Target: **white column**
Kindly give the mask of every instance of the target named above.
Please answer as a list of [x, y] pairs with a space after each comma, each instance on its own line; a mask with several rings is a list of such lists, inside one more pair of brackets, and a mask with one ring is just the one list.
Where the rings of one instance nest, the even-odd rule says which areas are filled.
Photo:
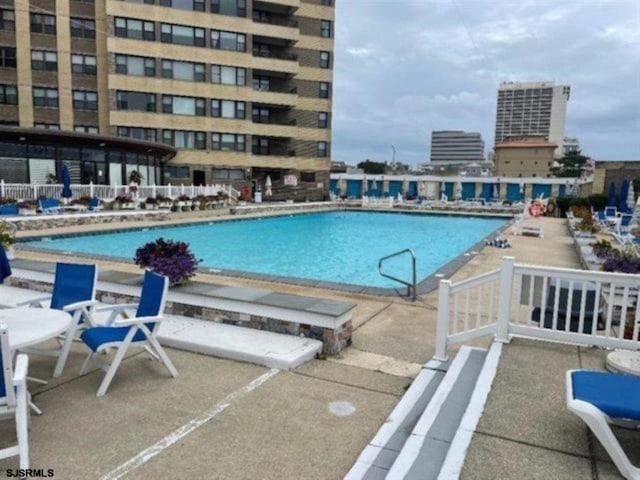
[[441, 280], [439, 283], [438, 298], [437, 328], [436, 335], [436, 345], [434, 359], [440, 361], [445, 361], [448, 359], [447, 352], [447, 348], [449, 324], [449, 314], [450, 310], [449, 306], [450, 294], [452, 283], [450, 280]]
[[509, 330], [511, 299], [513, 288], [515, 262], [515, 258], [511, 256], [504, 256], [500, 273], [499, 300], [498, 323], [497, 322], [496, 340], [505, 343], [509, 343]]
[[94, 185], [92, 181], [90, 181], [89, 188], [89, 194], [90, 198], [93, 198], [94, 196]]

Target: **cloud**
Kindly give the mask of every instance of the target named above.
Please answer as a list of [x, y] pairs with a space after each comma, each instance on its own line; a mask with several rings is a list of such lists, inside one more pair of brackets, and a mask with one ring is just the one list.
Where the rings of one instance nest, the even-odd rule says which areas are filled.
[[337, 2], [333, 142], [332, 154], [335, 159], [356, 162], [366, 158], [389, 160], [392, 144], [397, 148], [397, 159], [411, 163], [424, 162], [428, 157], [431, 130], [456, 129], [481, 132], [489, 149], [493, 144], [497, 87], [501, 81], [552, 80], [572, 86], [572, 96], [568, 106], [566, 135], [580, 137], [584, 152], [600, 159], [640, 158], [640, 139], [637, 134], [640, 121], [640, 59], [637, 53], [640, 46], [640, 3], [635, 1], [576, 0], [561, 3], [550, 0], [503, 1], [493, 0], [402, 0], [343, 0]]

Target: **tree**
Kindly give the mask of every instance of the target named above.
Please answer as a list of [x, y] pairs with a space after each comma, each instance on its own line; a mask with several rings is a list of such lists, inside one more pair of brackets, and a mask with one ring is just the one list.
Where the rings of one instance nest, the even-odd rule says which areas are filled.
[[561, 159], [558, 160], [558, 165], [551, 168], [551, 172], [554, 176], [563, 178], [572, 177], [580, 177], [586, 169], [589, 158], [581, 154], [581, 150], [572, 150], [564, 155]]
[[365, 174], [384, 174], [385, 172], [386, 163], [380, 162], [374, 162], [368, 159], [363, 162], [357, 163], [357, 168], [362, 168]]

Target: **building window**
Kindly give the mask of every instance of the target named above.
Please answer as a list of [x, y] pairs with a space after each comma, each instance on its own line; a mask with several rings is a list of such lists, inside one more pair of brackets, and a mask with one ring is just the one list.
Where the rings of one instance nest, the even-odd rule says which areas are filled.
[[319, 97], [322, 98], [329, 98], [329, 83], [327, 82], [319, 82]]
[[238, 134], [212, 133], [212, 150], [244, 152], [246, 149], [245, 143], [246, 143], [245, 135]]
[[164, 170], [165, 177], [170, 178], [190, 178], [189, 166], [166, 166]]
[[326, 20], [322, 20], [321, 23], [321, 36], [326, 38], [330, 38], [331, 36], [331, 21]]
[[246, 0], [211, 0], [211, 12], [220, 14], [225, 15], [241, 17], [246, 17]]
[[266, 138], [257, 137], [253, 136], [252, 139], [252, 153], [256, 155], [268, 155], [271, 153], [270, 144], [270, 140]]
[[177, 61], [167, 60], [162, 60], [162, 77], [190, 81], [205, 81], [205, 63], [197, 63]]
[[11, 31], [15, 31], [15, 14], [13, 10], [4, 9], [0, 9], [0, 30]]
[[0, 104], [5, 105], [17, 105], [18, 103], [17, 87], [14, 85], [8, 85], [0, 84]]
[[56, 17], [52, 15], [45, 15], [41, 14], [31, 13], [31, 33], [38, 33], [56, 35]]
[[205, 132], [201, 132], [177, 130], [162, 130], [162, 142], [177, 148], [194, 149], [204, 150], [206, 147], [206, 136]]
[[315, 183], [316, 179], [316, 173], [314, 172], [301, 172], [300, 175], [300, 181], [302, 182], [311, 183]]
[[205, 46], [205, 29], [193, 27], [161, 23], [161, 41], [165, 43], [170, 43], [182, 45], [197, 46]]
[[117, 91], [116, 94], [117, 106], [118, 110], [133, 110], [151, 112], [156, 112], [156, 95], [152, 93], [125, 91]]
[[94, 39], [95, 37], [95, 21], [90, 19], [76, 18], [70, 18], [71, 32], [71, 37]]
[[32, 50], [31, 55], [31, 69], [39, 71], [57, 71], [57, 53], [55, 52]]
[[326, 69], [330, 68], [330, 52], [323, 51], [321, 52], [320, 53], [320, 68], [322, 68]]
[[16, 48], [12, 47], [0, 47], [0, 67], [11, 68], [16, 68]]
[[252, 121], [256, 123], [269, 123], [270, 119], [270, 109], [268, 108], [252, 107]]
[[[184, 10], [205, 12], [205, 0], [159, 0], [159, 4], [163, 6]], [[153, 4], [155, 2], [152, 0], [144, 0], [144, 3], [149, 3]], [[141, 0], [139, 3], [143, 3]]]
[[211, 102], [211, 116], [214, 117], [234, 119], [245, 119], [245, 102], [229, 100], [221, 100], [213, 99]]
[[74, 131], [76, 132], [83, 133], [98, 134], [99, 130], [97, 126], [79, 125], [74, 125]]
[[326, 112], [319, 112], [318, 115], [318, 128], [328, 128], [328, 113]]
[[320, 157], [327, 157], [327, 142], [322, 141], [317, 143], [317, 156]]
[[49, 88], [35, 87], [32, 89], [33, 95], [33, 105], [40, 107], [51, 107], [58, 108], [58, 90], [54, 88]]
[[231, 51], [244, 52], [246, 51], [246, 36], [243, 34], [232, 32], [213, 30], [211, 32], [211, 48]]
[[72, 72], [77, 74], [96, 75], [97, 70], [96, 61], [96, 56], [90, 55], [72, 54], [71, 59], [72, 60], [71, 64]]
[[201, 116], [206, 115], [205, 106], [205, 99], [203, 98], [186, 97], [167, 95], [163, 95], [162, 100], [162, 112], [167, 113], [180, 115]]
[[270, 91], [270, 81], [269, 77], [261, 76], [254, 76], [252, 80], [254, 90], [265, 91]]
[[122, 74], [140, 76], [155, 77], [155, 58], [126, 55], [116, 55], [116, 72]]
[[238, 168], [234, 169], [224, 168], [215, 168], [215, 166], [212, 170], [212, 177], [217, 180], [246, 180], [246, 171]]
[[227, 85], [246, 86], [246, 70], [245, 68], [217, 65], [211, 65], [211, 79], [212, 83]]
[[154, 22], [145, 21], [134, 19], [115, 17], [115, 34], [119, 37], [151, 41], [155, 41], [155, 27]]
[[89, 110], [94, 111], [98, 109], [97, 100], [97, 92], [89, 91], [77, 90], [73, 90], [73, 108], [77, 110]]
[[157, 135], [156, 130], [151, 128], [129, 127], [118, 127], [117, 132], [118, 136], [131, 138], [141, 140], [155, 142], [157, 139]]
[[321, 0], [321, 5], [326, 6], [332, 6], [333, 2], [333, 0]]
[[44, 129], [49, 130], [60, 130], [60, 125], [55, 123], [34, 123], [34, 128]]

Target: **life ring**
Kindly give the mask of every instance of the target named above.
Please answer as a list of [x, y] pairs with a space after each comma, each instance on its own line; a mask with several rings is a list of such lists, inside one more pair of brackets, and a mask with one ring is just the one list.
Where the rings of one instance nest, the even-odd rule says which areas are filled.
[[534, 199], [530, 204], [528, 210], [530, 216], [535, 218], [540, 217], [544, 215], [546, 211], [546, 207], [543, 201], [539, 199]]
[[557, 206], [556, 200], [554, 199], [550, 199], [548, 203], [546, 208], [546, 212], [548, 215], [552, 215], [555, 213]]

